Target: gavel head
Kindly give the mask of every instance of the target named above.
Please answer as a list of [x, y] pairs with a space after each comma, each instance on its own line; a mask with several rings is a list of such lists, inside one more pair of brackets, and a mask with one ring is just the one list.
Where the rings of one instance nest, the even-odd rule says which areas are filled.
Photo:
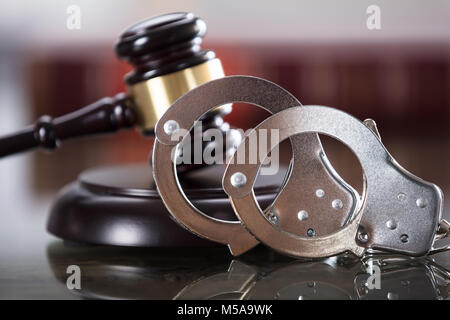
[[[123, 32], [115, 48], [119, 58], [128, 62], [134, 66], [134, 70], [125, 76], [126, 82], [130, 96], [133, 100], [139, 125], [144, 133], [152, 133], [157, 121], [177, 98], [201, 84], [224, 76], [221, 63], [213, 51], [201, 49], [202, 39], [206, 32], [206, 25], [204, 21], [190, 13], [171, 13], [150, 18], [134, 25]], [[220, 115], [232, 111], [228, 108], [218, 108], [214, 113]]]

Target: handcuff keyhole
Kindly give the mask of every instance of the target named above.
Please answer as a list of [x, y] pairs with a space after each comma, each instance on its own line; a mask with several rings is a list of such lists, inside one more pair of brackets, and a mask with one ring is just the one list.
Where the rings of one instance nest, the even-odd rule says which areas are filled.
[[407, 243], [409, 240], [409, 236], [406, 234], [402, 234], [400, 237], [400, 239], [402, 243]]

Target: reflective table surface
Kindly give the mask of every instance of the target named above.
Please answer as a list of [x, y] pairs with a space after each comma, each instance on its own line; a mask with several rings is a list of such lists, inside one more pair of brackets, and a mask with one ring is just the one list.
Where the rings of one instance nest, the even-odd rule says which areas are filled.
[[[83, 246], [58, 242], [50, 242], [46, 249], [47, 259], [55, 280], [65, 287], [68, 278], [67, 265], [79, 265], [81, 272], [81, 290], [72, 290], [74, 296], [82, 298], [117, 299], [293, 299], [297, 300], [312, 299], [449, 299], [450, 263], [449, 257], [430, 259], [414, 259], [391, 255], [376, 255], [360, 260], [347, 254], [318, 261], [295, 260], [281, 256], [262, 246], [237, 259], [232, 259], [225, 248], [181, 249], [152, 249], [97, 247]], [[379, 272], [378, 288], [373, 272], [376, 268]]]
[[[432, 257], [416, 259], [393, 255], [381, 254], [359, 260], [349, 254], [317, 261], [297, 260], [282, 256], [261, 245], [243, 256], [233, 260], [225, 247], [207, 248], [130, 248], [95, 246], [70, 243], [44, 236], [45, 241], [29, 242], [29, 254], [20, 257], [2, 250], [0, 273], [0, 299], [231, 299], [293, 299], [297, 300], [316, 299], [349, 299], [353, 300], [380, 299], [449, 299], [450, 284], [450, 254], [444, 253]], [[79, 266], [81, 289], [69, 289], [68, 283], [73, 283], [69, 266]], [[11, 248], [26, 244], [12, 241], [2, 245]]]

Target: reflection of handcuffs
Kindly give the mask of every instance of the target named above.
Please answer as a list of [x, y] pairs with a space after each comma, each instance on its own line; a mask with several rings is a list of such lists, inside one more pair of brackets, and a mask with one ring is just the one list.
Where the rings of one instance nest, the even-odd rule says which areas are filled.
[[[265, 272], [262, 267], [248, 264], [241, 261], [232, 261], [227, 271], [200, 278], [184, 287], [174, 298], [181, 300], [204, 299], [275, 300], [314, 300], [321, 299], [344, 300], [378, 300], [417, 299], [436, 299], [440, 300], [448, 298], [448, 284], [450, 273], [445, 269], [436, 265], [428, 259], [410, 259], [393, 255], [388, 255], [382, 258], [370, 257], [364, 261], [348, 259], [342, 256], [329, 258], [318, 261], [297, 261], [283, 264]], [[369, 266], [377, 266], [380, 287], [370, 287], [371, 277]]]
[[[198, 248], [186, 251], [186, 248], [174, 248], [148, 252], [140, 248], [126, 249], [118, 247], [76, 246], [64, 244], [60, 242], [51, 242], [47, 248], [47, 259], [53, 274], [66, 289], [67, 282], [67, 265], [78, 265], [82, 271], [83, 280], [86, 276], [91, 281], [82, 281], [81, 290], [69, 290], [71, 294], [79, 295], [85, 298], [110, 299], [280, 299], [449, 299], [450, 287], [450, 272], [447, 264], [443, 265], [434, 262], [430, 257], [415, 259], [406, 256], [387, 254], [370, 255], [361, 260], [349, 255], [342, 255], [315, 261], [294, 260], [278, 256], [267, 250], [254, 250], [240, 259], [230, 261], [221, 248]], [[370, 266], [379, 266], [379, 287], [370, 287]]]
[[[267, 81], [252, 77], [234, 76], [212, 81], [192, 90], [175, 102], [158, 122], [153, 157], [153, 173], [162, 199], [175, 220], [196, 234], [215, 241], [228, 244], [234, 255], [245, 252], [260, 241], [278, 251], [296, 257], [320, 258], [350, 251], [361, 257], [366, 251], [381, 250], [392, 251], [413, 256], [419, 256], [449, 249], [449, 247], [433, 248], [434, 241], [449, 236], [449, 222], [441, 220], [442, 202], [442, 193], [437, 186], [417, 178], [398, 165], [382, 144], [373, 121], [362, 122], [339, 110], [320, 106], [300, 107], [298, 101], [283, 89]], [[182, 140], [170, 138], [180, 128], [190, 129], [201, 115], [214, 107], [231, 102], [245, 102], [262, 106], [274, 114], [261, 123], [246, 137], [230, 160], [223, 179], [223, 186], [241, 223], [223, 221], [211, 218], [194, 208], [182, 191], [176, 176], [176, 166], [173, 161], [177, 153], [172, 150]], [[292, 168], [270, 210], [273, 219], [268, 218], [268, 210], [260, 209], [253, 192], [253, 185], [265, 157], [257, 157], [256, 163], [238, 163], [237, 158], [239, 154], [249, 153], [249, 144], [263, 136], [271, 142], [270, 134], [275, 128], [279, 137], [277, 143], [271, 145], [265, 156], [283, 140], [290, 138], [293, 152]], [[340, 178], [328, 162], [317, 137], [317, 133], [328, 135], [344, 143], [356, 154], [364, 172], [364, 189], [362, 198]], [[181, 112], [186, 105], [190, 107], [190, 113]], [[270, 135], [260, 135], [264, 131]]]

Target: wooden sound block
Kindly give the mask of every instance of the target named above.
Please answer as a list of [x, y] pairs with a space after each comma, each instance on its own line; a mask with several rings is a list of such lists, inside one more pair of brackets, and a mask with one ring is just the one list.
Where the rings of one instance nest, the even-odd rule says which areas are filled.
[[[58, 195], [48, 219], [47, 230], [52, 234], [65, 240], [84, 243], [107, 245], [149, 247], [213, 246], [218, 244], [196, 236], [173, 221], [159, 196], [154, 183], [150, 164], [140, 164], [95, 168], [81, 173], [78, 180], [64, 187]], [[215, 218], [226, 220], [237, 220], [227, 197], [222, 188], [221, 182], [225, 165], [215, 165], [183, 174], [180, 179], [185, 194], [196, 207]], [[277, 175], [260, 177], [255, 186], [255, 193], [262, 208], [266, 208], [274, 199], [283, 180], [286, 170], [280, 170]]]

